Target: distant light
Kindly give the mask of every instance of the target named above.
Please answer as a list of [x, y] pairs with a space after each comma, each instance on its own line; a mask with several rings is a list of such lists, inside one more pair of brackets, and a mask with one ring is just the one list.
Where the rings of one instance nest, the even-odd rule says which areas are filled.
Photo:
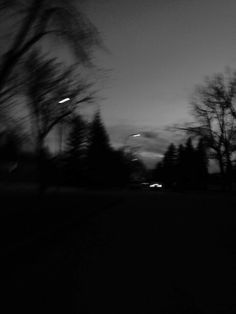
[[64, 103], [70, 100], [70, 98], [66, 98], [60, 101], [58, 102], [60, 103]]
[[162, 188], [162, 184], [156, 183], [152, 184], [150, 184], [149, 187], [152, 188]]

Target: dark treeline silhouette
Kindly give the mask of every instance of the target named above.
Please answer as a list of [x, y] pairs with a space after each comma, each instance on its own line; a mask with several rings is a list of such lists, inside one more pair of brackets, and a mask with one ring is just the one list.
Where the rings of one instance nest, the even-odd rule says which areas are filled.
[[168, 147], [161, 162], [158, 163], [152, 173], [152, 179], [158, 181], [162, 182], [166, 188], [171, 189], [207, 189], [208, 171], [208, 159], [206, 146], [201, 138], [194, 148], [191, 138], [186, 141], [185, 145], [180, 144], [177, 148], [172, 142]]
[[87, 159], [87, 152], [88, 144], [87, 140], [88, 134], [88, 124], [84, 121], [80, 115], [78, 115], [72, 119], [68, 136], [66, 146], [67, 153], [66, 164], [68, 179], [72, 184], [79, 184], [77, 185], [84, 184], [86, 179]]
[[102, 121], [101, 116], [98, 110], [90, 123], [86, 122], [79, 116], [74, 120], [67, 141], [67, 148], [65, 153], [67, 166], [69, 177], [69, 182], [78, 185], [85, 185], [100, 188], [102, 187], [125, 186], [132, 180], [132, 175], [138, 172], [132, 161], [133, 156], [124, 152], [123, 149], [116, 150], [111, 146], [108, 134]]
[[7, 131], [0, 133], [0, 160], [3, 161], [16, 161], [18, 157], [19, 146], [19, 142], [17, 137], [15, 133]]
[[66, 165], [68, 182], [71, 184], [80, 185], [84, 186], [85, 185], [97, 187], [122, 186], [128, 182], [129, 178], [129, 170], [127, 165], [126, 158], [122, 150], [119, 151], [112, 148], [109, 141], [109, 137], [107, 133], [98, 110], [90, 123], [83, 120], [81, 116], [77, 116], [70, 127], [70, 131], [67, 140], [67, 147], [65, 153]]
[[[42, 147], [40, 153], [40, 167], [38, 164], [38, 151], [23, 151], [19, 142], [17, 142], [14, 133], [9, 133], [0, 145], [0, 153], [2, 162], [1, 163], [2, 169], [5, 169], [5, 175], [1, 178], [9, 178], [9, 181], [18, 181], [25, 182], [30, 181], [39, 182], [41, 193], [49, 186], [65, 185], [69, 186], [84, 187], [106, 188], [113, 187], [124, 187], [132, 183], [142, 181], [145, 175], [145, 168], [142, 162], [136, 158], [131, 152], [126, 152], [122, 149], [115, 149], [111, 146], [110, 141], [99, 111], [97, 111], [94, 116], [91, 122], [86, 121], [80, 114], [74, 114], [65, 126], [64, 143], [58, 143], [59, 148], [56, 154], [52, 154], [46, 146]], [[10, 171], [13, 163], [17, 165], [14, 171]]]

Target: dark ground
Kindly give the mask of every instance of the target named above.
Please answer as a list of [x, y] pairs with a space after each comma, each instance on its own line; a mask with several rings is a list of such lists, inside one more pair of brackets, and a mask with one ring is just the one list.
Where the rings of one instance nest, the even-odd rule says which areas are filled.
[[41, 199], [31, 193], [7, 193], [1, 196], [1, 258], [2, 264], [0, 272], [3, 289], [1, 307], [1, 313], [141, 313], [236, 313], [236, 223], [235, 219], [236, 203], [236, 196], [228, 194], [172, 193], [132, 191], [94, 192], [80, 192], [76, 196], [74, 192], [64, 191], [61, 195], [51, 194]]

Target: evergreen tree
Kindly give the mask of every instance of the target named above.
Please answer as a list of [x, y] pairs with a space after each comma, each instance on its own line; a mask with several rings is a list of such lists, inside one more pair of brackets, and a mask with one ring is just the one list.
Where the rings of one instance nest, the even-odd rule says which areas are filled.
[[197, 145], [196, 152], [196, 176], [198, 188], [205, 189], [207, 185], [208, 171], [208, 158], [206, 148], [206, 146], [203, 139], [200, 139]]
[[164, 155], [163, 162], [163, 166], [164, 178], [165, 182], [168, 187], [172, 187], [175, 185], [176, 179], [176, 169], [177, 153], [175, 145], [172, 142], [167, 149], [166, 153]]
[[208, 159], [205, 145], [203, 140], [200, 140], [196, 148], [194, 148], [191, 138], [188, 138], [185, 145], [181, 144], [176, 148], [174, 144], [170, 144], [165, 153], [162, 161], [157, 164], [153, 172], [153, 177], [156, 180], [162, 181], [167, 187], [171, 188], [175, 187], [181, 189], [206, 188], [207, 179], [208, 173]]
[[183, 189], [186, 181], [186, 177], [185, 160], [185, 148], [181, 143], [178, 147], [177, 151], [176, 164], [176, 170], [177, 184], [178, 188]]
[[87, 125], [80, 115], [78, 115], [72, 119], [71, 124], [71, 129], [69, 133], [67, 141], [68, 167], [69, 175], [73, 182], [78, 184], [80, 183], [84, 183], [85, 177], [85, 170], [86, 165], [85, 163], [86, 159], [87, 137]]
[[184, 161], [185, 186], [186, 188], [191, 189], [196, 185], [196, 169], [195, 165], [196, 161], [196, 157], [195, 150], [193, 146], [191, 138], [188, 138], [185, 145], [183, 163]]
[[89, 136], [89, 147], [88, 151], [90, 155], [93, 159], [95, 156], [97, 161], [98, 160], [102, 158], [108, 154], [111, 150], [110, 142], [109, 141], [109, 137], [107, 133], [104, 125], [101, 118], [100, 112], [98, 111], [95, 115], [90, 127]]
[[111, 179], [111, 159], [112, 149], [109, 142], [109, 138], [101, 118], [99, 110], [95, 115], [90, 127], [88, 143], [88, 152], [87, 157], [88, 165], [89, 179], [92, 184], [99, 185], [107, 185], [109, 180]]

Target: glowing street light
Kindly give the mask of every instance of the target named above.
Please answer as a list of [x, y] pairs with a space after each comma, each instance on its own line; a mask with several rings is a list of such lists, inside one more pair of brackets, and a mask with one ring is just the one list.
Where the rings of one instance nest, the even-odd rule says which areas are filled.
[[[63, 133], [63, 123], [61, 123], [60, 126], [59, 130], [58, 128], [59, 132], [59, 150], [60, 154], [62, 153], [62, 149]], [[67, 97], [57, 102], [60, 104], [62, 104], [67, 102], [71, 100], [69, 97]]]
[[131, 134], [127, 135], [124, 141], [124, 147], [128, 146], [127, 145], [128, 140], [133, 137], [133, 138], [138, 137], [142, 136], [141, 135], [141, 133], [133, 133], [135, 134]]
[[135, 134], [130, 134], [126, 136], [124, 143], [124, 146], [127, 146], [127, 142], [130, 138], [134, 137], [133, 138], [142, 136], [141, 135], [141, 133], [133, 133]]
[[[134, 133], [127, 135], [124, 141], [123, 149], [124, 153], [127, 149], [128, 147], [129, 149], [130, 152], [131, 150], [131, 146], [129, 145], [127, 145], [129, 139], [132, 138], [140, 137], [143, 135], [140, 133]], [[138, 160], [135, 156], [132, 161], [134, 161]]]
[[66, 102], [70, 100], [70, 98], [66, 98], [59, 101], [60, 105], [61, 104]]

